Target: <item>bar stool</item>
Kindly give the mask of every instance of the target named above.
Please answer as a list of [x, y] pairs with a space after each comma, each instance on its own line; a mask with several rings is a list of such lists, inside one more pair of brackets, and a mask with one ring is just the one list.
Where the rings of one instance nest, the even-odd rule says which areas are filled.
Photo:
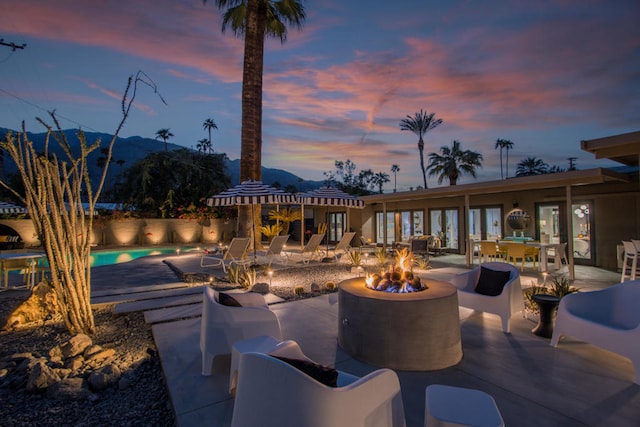
[[631, 280], [635, 280], [638, 267], [638, 251], [636, 247], [633, 242], [629, 241], [623, 241], [624, 250], [625, 254], [624, 255], [622, 273], [621, 278], [621, 282], [625, 281], [626, 272], [628, 265], [629, 260], [631, 260], [631, 265], [630, 272], [629, 276]]

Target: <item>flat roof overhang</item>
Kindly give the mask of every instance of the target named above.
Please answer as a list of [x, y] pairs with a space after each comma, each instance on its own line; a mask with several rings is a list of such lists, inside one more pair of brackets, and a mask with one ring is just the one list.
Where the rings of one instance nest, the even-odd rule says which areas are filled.
[[493, 194], [517, 191], [535, 190], [551, 188], [597, 184], [608, 182], [631, 182], [627, 175], [603, 168], [590, 169], [511, 178], [503, 180], [491, 181], [410, 191], [362, 196], [366, 204], [388, 202], [395, 202], [437, 198], [456, 197], [456, 196]]
[[581, 149], [594, 154], [596, 159], [610, 159], [629, 166], [639, 166], [640, 162], [640, 131], [627, 133], [595, 139], [581, 141]]

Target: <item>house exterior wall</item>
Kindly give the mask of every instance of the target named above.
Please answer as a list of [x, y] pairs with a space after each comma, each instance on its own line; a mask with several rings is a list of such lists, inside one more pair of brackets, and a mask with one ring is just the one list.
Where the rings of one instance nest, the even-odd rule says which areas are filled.
[[[616, 271], [618, 267], [618, 258], [617, 247], [622, 240], [640, 239], [640, 186], [635, 179], [630, 182], [619, 182], [574, 186], [570, 187], [572, 203], [586, 201], [592, 204], [594, 227], [592, 231], [594, 258], [594, 266]], [[383, 203], [386, 204], [386, 212], [393, 212], [407, 210], [424, 210], [425, 233], [430, 235], [429, 212], [433, 209], [457, 209], [459, 226], [458, 239], [460, 243], [458, 253], [466, 253], [468, 220], [465, 216], [465, 195], [433, 197], [426, 195], [423, 199], [395, 201], [390, 198], [383, 202], [371, 201], [361, 212], [360, 228], [353, 228], [357, 233], [367, 239], [375, 240], [375, 213], [383, 211]], [[469, 195], [469, 208], [486, 207], [502, 207], [502, 229], [505, 236], [510, 236], [512, 231], [506, 221], [506, 215], [516, 206], [531, 215], [531, 220], [524, 232], [525, 236], [539, 239], [537, 227], [537, 204], [542, 203], [565, 203], [567, 190], [565, 186], [551, 188], [486, 194]], [[403, 193], [394, 193], [391, 197], [403, 198]], [[566, 209], [559, 214], [566, 216]]]

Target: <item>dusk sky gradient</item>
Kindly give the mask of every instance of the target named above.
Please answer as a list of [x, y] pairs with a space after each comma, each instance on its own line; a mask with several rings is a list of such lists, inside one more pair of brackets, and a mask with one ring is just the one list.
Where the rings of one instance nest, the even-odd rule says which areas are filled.
[[[513, 176], [516, 163], [527, 156], [537, 156], [549, 164], [567, 168], [569, 157], [577, 157], [577, 168], [617, 166], [580, 150], [580, 141], [640, 130], [640, 0], [559, 0], [553, 1], [499, 0], [433, 1], [423, 0], [369, 1], [309, 0], [304, 3], [308, 17], [302, 32], [291, 28], [285, 45], [272, 39], [266, 42], [263, 105], [263, 166], [284, 169], [310, 180], [322, 180], [324, 171], [334, 171], [334, 161], [351, 159], [360, 168], [389, 173], [391, 179], [384, 192], [393, 191], [392, 163], [399, 164], [398, 191], [422, 185], [416, 135], [399, 129], [399, 120], [424, 108], [445, 122], [425, 135], [425, 156], [454, 140], [484, 155], [484, 167], [478, 171], [478, 181], [500, 179], [499, 152], [493, 148], [498, 137], [515, 142], [509, 153], [509, 174]], [[145, 86], [139, 89], [137, 101], [121, 135], [154, 138], [157, 130], [168, 127], [175, 136], [169, 142], [195, 149], [199, 139], [208, 137], [202, 122], [212, 117], [220, 129], [212, 131], [213, 149], [234, 159], [240, 156], [243, 41], [229, 30], [221, 33], [221, 13], [212, 0], [203, 5], [202, 0], [2, 0], [0, 39], [28, 46], [22, 51], [0, 46], [0, 126], [19, 130], [22, 119], [31, 133], [45, 131], [34, 119], [55, 108], [63, 127], [113, 133], [120, 118], [120, 104], [127, 78], [141, 69], [155, 81], [167, 106]], [[463, 176], [459, 184], [472, 182], [472, 178]], [[437, 185], [435, 178], [428, 179], [430, 188]]]

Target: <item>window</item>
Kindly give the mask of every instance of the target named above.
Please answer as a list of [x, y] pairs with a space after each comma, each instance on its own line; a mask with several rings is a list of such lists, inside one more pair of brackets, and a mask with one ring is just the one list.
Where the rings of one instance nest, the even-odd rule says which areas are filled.
[[[390, 245], [394, 242], [395, 238], [395, 214], [392, 212], [386, 212], [387, 218], [386, 222], [387, 228], [387, 244]], [[384, 242], [384, 228], [385, 224], [383, 212], [376, 212], [376, 243], [381, 244]]]

